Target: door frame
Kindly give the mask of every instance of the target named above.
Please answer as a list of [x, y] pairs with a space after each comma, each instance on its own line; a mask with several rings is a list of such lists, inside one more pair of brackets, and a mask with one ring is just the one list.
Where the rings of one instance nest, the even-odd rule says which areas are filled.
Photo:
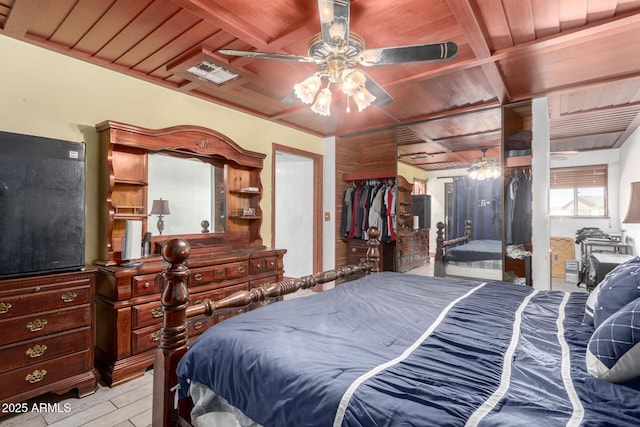
[[271, 219], [272, 237], [271, 246], [275, 248], [275, 238], [277, 230], [275, 224], [275, 197], [277, 189], [276, 186], [276, 152], [282, 152], [307, 158], [313, 161], [313, 202], [313, 220], [312, 241], [313, 273], [322, 271], [323, 265], [322, 252], [322, 212], [323, 190], [322, 172], [323, 168], [323, 157], [322, 155], [274, 143], [272, 145], [272, 189], [271, 200], [272, 212]]

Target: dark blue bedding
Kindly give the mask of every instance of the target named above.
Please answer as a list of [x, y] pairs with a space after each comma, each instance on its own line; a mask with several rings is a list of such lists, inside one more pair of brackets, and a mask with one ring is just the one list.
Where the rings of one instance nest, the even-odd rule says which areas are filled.
[[473, 240], [463, 244], [449, 248], [448, 248], [444, 257], [445, 262], [453, 261], [458, 262], [467, 262], [487, 260], [501, 260], [503, 255], [502, 242], [501, 240]]
[[181, 361], [177, 370], [183, 396], [190, 380], [204, 384], [263, 426], [419, 426], [448, 425], [525, 426], [589, 425], [640, 426], [640, 387], [611, 384], [590, 376], [585, 369], [585, 348], [594, 327], [581, 323], [588, 294], [533, 290], [529, 287], [498, 282], [485, 283], [393, 273], [378, 273], [316, 295], [279, 302], [227, 320], [204, 332]]

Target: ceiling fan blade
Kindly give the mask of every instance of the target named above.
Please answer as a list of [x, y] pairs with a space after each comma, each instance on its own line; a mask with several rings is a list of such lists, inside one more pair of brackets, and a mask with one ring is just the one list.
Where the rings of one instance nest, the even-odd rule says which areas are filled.
[[350, 0], [318, 0], [318, 7], [323, 40], [329, 47], [341, 47], [348, 44], [349, 38], [350, 4]]
[[373, 104], [379, 107], [385, 106], [391, 103], [393, 100], [392, 96], [387, 92], [376, 82], [369, 76], [365, 73], [359, 70], [366, 76], [365, 87], [375, 98]]
[[441, 42], [431, 44], [404, 46], [363, 50], [358, 56], [358, 61], [361, 65], [370, 66], [392, 64], [432, 60], [446, 59], [451, 58], [457, 54], [457, 45], [452, 42]]
[[252, 51], [232, 49], [221, 49], [216, 52], [223, 55], [230, 56], [245, 57], [259, 59], [273, 60], [290, 61], [308, 63], [318, 63], [314, 58], [307, 56], [290, 54], [271, 52]]

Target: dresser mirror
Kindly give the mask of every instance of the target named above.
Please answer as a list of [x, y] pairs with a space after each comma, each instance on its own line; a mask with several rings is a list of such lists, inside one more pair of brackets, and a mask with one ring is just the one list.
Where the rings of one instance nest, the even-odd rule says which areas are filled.
[[203, 233], [225, 233], [225, 194], [224, 165], [221, 161], [207, 157], [192, 156], [177, 152], [161, 151], [148, 154], [148, 192], [147, 205], [151, 214], [148, 225], [148, 231], [155, 235], [160, 235], [157, 225], [158, 215], [151, 211], [155, 200], [163, 199], [168, 206], [169, 214], [163, 214], [164, 227], [162, 235], [179, 235]]

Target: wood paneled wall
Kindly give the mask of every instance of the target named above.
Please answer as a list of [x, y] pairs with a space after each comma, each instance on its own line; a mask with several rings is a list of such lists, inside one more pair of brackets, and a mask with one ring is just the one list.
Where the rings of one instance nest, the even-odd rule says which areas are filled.
[[335, 263], [336, 267], [347, 266], [347, 258], [346, 243], [340, 238], [340, 225], [342, 213], [344, 189], [351, 183], [343, 180], [343, 175], [348, 174], [372, 172], [387, 170], [393, 171], [391, 178], [397, 175], [396, 134], [395, 128], [386, 130], [347, 137], [337, 138], [335, 158], [336, 166], [336, 225], [335, 234], [336, 238]]

